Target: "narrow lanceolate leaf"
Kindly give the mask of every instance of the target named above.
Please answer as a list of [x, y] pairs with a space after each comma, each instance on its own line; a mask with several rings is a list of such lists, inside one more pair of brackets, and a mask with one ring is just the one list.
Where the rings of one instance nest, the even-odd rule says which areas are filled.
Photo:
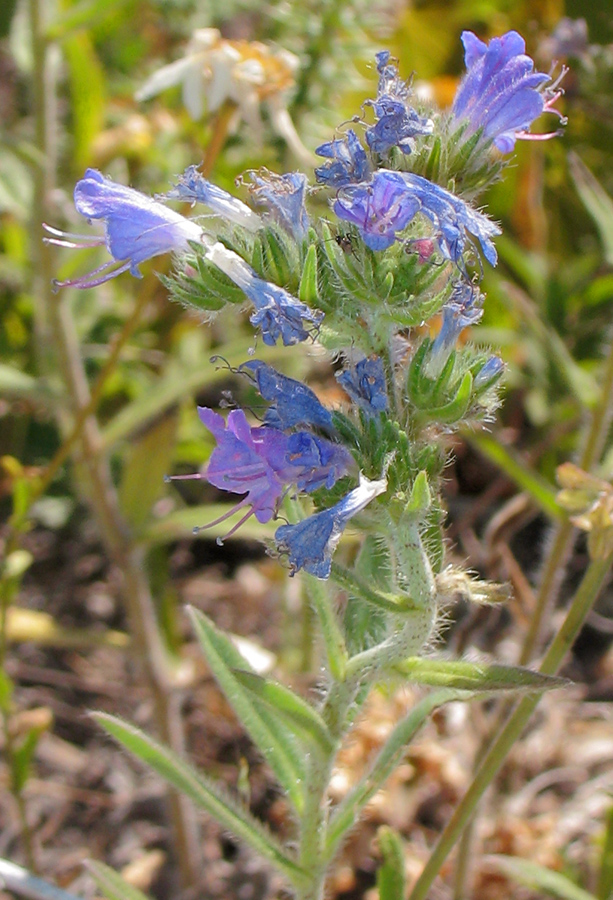
[[387, 826], [381, 826], [377, 834], [377, 844], [383, 859], [382, 864], [377, 871], [377, 886], [379, 893], [379, 900], [398, 900], [405, 896], [406, 888], [405, 861], [403, 843], [398, 833], [393, 829]]
[[149, 900], [148, 896], [125, 880], [120, 874], [110, 867], [96, 861], [91, 860], [87, 862], [87, 867], [100, 891], [110, 900]]
[[298, 293], [299, 299], [308, 305], [313, 306], [317, 306], [319, 297], [318, 282], [317, 247], [312, 243], [307, 252], [304, 262]]
[[317, 711], [298, 695], [278, 682], [242, 669], [233, 671], [236, 678], [255, 698], [270, 708], [270, 710], [282, 719], [299, 740], [305, 740], [328, 756], [334, 749], [334, 743], [324, 721]]
[[236, 670], [249, 671], [247, 662], [227, 636], [218, 630], [204, 614], [197, 610], [190, 609], [195, 630], [208, 665], [239, 719], [270, 766], [297, 812], [303, 809], [306, 765], [305, 754], [278, 715], [262, 702], [254, 701], [253, 693], [245, 687], [237, 677]]
[[422, 684], [459, 690], [480, 691], [540, 691], [558, 688], [569, 683], [565, 679], [548, 675], [522, 667], [482, 664], [461, 660], [441, 660], [412, 657], [397, 664], [394, 669], [412, 682]]
[[305, 873], [285, 851], [268, 829], [220, 785], [204, 774], [199, 772], [169, 749], [163, 746], [135, 727], [105, 713], [94, 713], [94, 718], [117, 740], [128, 750], [154, 770], [170, 784], [215, 818], [219, 823], [269, 861], [296, 886], [306, 880]]
[[613, 201], [604, 190], [600, 184], [590, 171], [576, 154], [570, 153], [569, 158], [570, 168], [572, 176], [583, 203], [593, 219], [600, 233], [607, 262], [613, 266]]
[[450, 690], [440, 690], [433, 693], [423, 699], [397, 724], [369, 770], [358, 782], [335, 811], [330, 821], [326, 837], [325, 846], [326, 859], [332, 859], [342, 838], [358, 819], [361, 811], [382, 786], [397, 765], [408, 744], [422, 726], [433, 710], [447, 702], [465, 697], [461, 692]]
[[530, 888], [535, 889], [541, 894], [566, 900], [595, 900], [594, 895], [579, 887], [565, 876], [528, 860], [502, 855], [492, 855], [485, 858], [487, 864], [517, 882]]

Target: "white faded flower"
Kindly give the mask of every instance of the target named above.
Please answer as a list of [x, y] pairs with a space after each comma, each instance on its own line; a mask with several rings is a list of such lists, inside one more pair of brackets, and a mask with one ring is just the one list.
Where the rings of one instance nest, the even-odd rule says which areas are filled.
[[214, 114], [228, 101], [237, 108], [231, 126], [235, 129], [243, 119], [252, 130], [257, 140], [261, 140], [262, 128], [261, 106], [265, 104], [274, 130], [282, 137], [299, 160], [305, 164], [312, 165], [312, 156], [301, 142], [287, 109], [288, 94], [294, 85], [294, 76], [299, 64], [296, 55], [282, 49], [275, 49], [258, 42], [224, 40], [216, 28], [196, 29], [186, 48], [185, 56], [155, 72], [135, 94], [135, 100], [146, 100], [173, 86], [182, 85], [183, 102], [190, 116], [195, 120], [201, 119], [205, 113]]

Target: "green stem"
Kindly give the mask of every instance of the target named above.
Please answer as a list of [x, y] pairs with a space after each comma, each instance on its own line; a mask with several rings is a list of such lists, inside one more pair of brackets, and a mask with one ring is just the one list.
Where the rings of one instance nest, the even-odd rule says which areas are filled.
[[[55, 181], [55, 81], [50, 70], [51, 49], [46, 43], [42, 20], [43, 0], [30, 0], [30, 22], [32, 33], [34, 68], [34, 107], [36, 138], [42, 162], [35, 172], [35, 191], [33, 217], [34, 292], [37, 297], [37, 336], [43, 370], [50, 373], [59, 367], [68, 392], [73, 420], [72, 434], [67, 441], [72, 445], [79, 441], [81, 452], [80, 470], [86, 474], [88, 496], [108, 552], [122, 576], [122, 594], [128, 610], [136, 651], [153, 697], [159, 735], [179, 753], [183, 752], [183, 731], [180, 712], [180, 699], [173, 686], [166, 654], [157, 624], [153, 600], [144, 573], [143, 552], [134, 542], [121, 515], [108, 461], [105, 456], [97, 420], [93, 414], [98, 397], [91, 396], [71, 315], [65, 301], [52, 293], [53, 260], [50, 247], [37, 238], [41, 233], [41, 223], [48, 220], [48, 204]], [[170, 798], [172, 824], [181, 873], [186, 885], [196, 883], [199, 873], [197, 828], [194, 813], [184, 798], [174, 793]]]
[[301, 869], [312, 874], [311, 883], [298, 892], [298, 900], [323, 900], [328, 859], [325, 852], [329, 804], [325, 802], [337, 750], [350, 722], [349, 710], [356, 697], [358, 686], [356, 681], [332, 682], [328, 689], [327, 696], [322, 708], [322, 716], [333, 739], [333, 747], [326, 758], [317, 754], [311, 754], [305, 782], [308, 787], [305, 797], [305, 803], [300, 822], [300, 835], [299, 864]]
[[406, 611], [421, 609], [408, 598], [379, 591], [370, 587], [353, 572], [332, 561], [331, 578], [335, 583], [353, 595], [389, 612], [397, 614]]
[[[547, 613], [556, 600], [566, 572], [566, 566], [574, 545], [576, 530], [567, 519], [555, 525], [549, 539], [549, 548], [542, 570], [534, 606], [528, 630], [525, 636], [518, 661], [518, 665], [528, 665], [537, 647]], [[582, 438], [578, 464], [581, 469], [588, 471], [598, 462], [603, 451], [613, 412], [613, 334], [605, 358], [602, 376], [602, 387], [597, 404], [592, 410]], [[470, 854], [471, 834], [469, 828], [462, 838], [458, 856], [459, 861], [455, 879], [456, 896], [463, 896], [468, 872]], [[509, 704], [504, 703], [498, 717], [499, 724], [509, 709]], [[480, 756], [486, 750], [482, 746]], [[490, 735], [497, 729], [495, 725]]]
[[[576, 532], [570, 522], [565, 521], [557, 525], [552, 536], [549, 553], [543, 571], [529, 628], [522, 647], [519, 664], [526, 665], [530, 660], [536, 647], [546, 613], [554, 602], [562, 582], [566, 567], [566, 563], [572, 549]], [[591, 413], [588, 426], [584, 433], [578, 464], [581, 469], [588, 471], [598, 462], [603, 451], [613, 413], [613, 335], [610, 341], [602, 375], [602, 387], [598, 401]]]
[[336, 681], [341, 682], [345, 679], [348, 656], [345, 640], [331, 602], [328, 585], [324, 582], [306, 573], [304, 577], [307, 593], [318, 617], [325, 645], [328, 667], [331, 677]]
[[[408, 900], [426, 900], [431, 887], [445, 860], [472, 816], [484, 792], [498, 773], [514, 743], [521, 735], [540, 698], [536, 695], [523, 698], [501, 730], [482, 761], [467, 792], [454, 812], [410, 895]], [[598, 559], [591, 562], [574, 597], [563, 624], [553, 640], [540, 668], [543, 674], [555, 674], [577, 636], [606, 579], [613, 561], [613, 553], [605, 559]]]

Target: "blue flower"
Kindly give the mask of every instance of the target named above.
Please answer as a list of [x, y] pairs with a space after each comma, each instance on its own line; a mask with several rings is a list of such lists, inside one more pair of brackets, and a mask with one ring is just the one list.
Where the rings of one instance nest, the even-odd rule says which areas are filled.
[[409, 84], [400, 78], [397, 67], [389, 64], [390, 56], [389, 52], [383, 51], [376, 55], [379, 82], [376, 100], [365, 101], [373, 108], [377, 120], [375, 124], [367, 128], [365, 134], [366, 140], [371, 151], [382, 154], [397, 145], [404, 154], [410, 154], [414, 147], [414, 138], [419, 135], [432, 134], [434, 126], [432, 120], [420, 116], [409, 104], [410, 90]]
[[458, 89], [452, 108], [453, 119], [458, 123], [467, 122], [466, 138], [481, 129], [485, 141], [492, 142], [503, 154], [513, 151], [516, 137], [523, 137], [534, 120], [545, 110], [558, 113], [551, 106], [559, 94], [544, 97], [542, 87], [549, 79], [548, 75], [534, 70], [534, 62], [525, 52], [525, 42], [517, 32], [511, 31], [498, 38], [493, 38], [488, 45], [481, 41], [470, 30], [462, 33], [467, 72]]
[[492, 385], [500, 376], [504, 370], [504, 363], [498, 356], [491, 356], [485, 363], [476, 375], [474, 379], [474, 386], [475, 390], [484, 390]]
[[349, 129], [344, 137], [320, 145], [314, 152], [318, 155], [333, 161], [315, 169], [316, 181], [335, 189], [368, 180], [371, 175], [371, 168], [366, 153], [353, 129]]
[[327, 579], [330, 575], [332, 555], [350, 518], [366, 507], [370, 501], [387, 489], [387, 480], [370, 481], [360, 474], [359, 486], [351, 491], [338, 503], [329, 509], [316, 513], [298, 524], [280, 526], [275, 533], [275, 539], [279, 553], [288, 553], [291, 575], [301, 569], [321, 579]]
[[392, 245], [397, 238], [397, 233], [403, 231], [419, 211], [435, 225], [440, 250], [445, 258], [457, 264], [465, 272], [464, 253], [470, 246], [469, 232], [479, 240], [485, 257], [494, 266], [497, 261], [497, 253], [491, 238], [501, 231], [491, 220], [445, 189], [421, 176], [410, 173], [379, 169], [370, 182], [346, 187], [341, 190], [334, 204], [334, 209], [339, 218], [350, 221], [358, 227], [367, 246], [373, 250], [383, 250]]
[[346, 475], [353, 465], [353, 458], [347, 449], [343, 446], [304, 431], [300, 431], [288, 436], [287, 461], [296, 470], [291, 479], [299, 489], [308, 493], [324, 486], [328, 489], [332, 488], [338, 479]]
[[385, 170], [378, 170], [370, 182], [344, 187], [334, 203], [334, 209], [339, 218], [355, 224], [358, 228], [366, 245], [372, 250], [379, 251], [387, 249], [396, 239], [396, 234], [407, 226], [420, 208], [420, 200], [408, 190], [403, 173]]
[[189, 166], [181, 176], [172, 190], [163, 195], [165, 199], [171, 199], [189, 202], [193, 205], [197, 202], [207, 206], [216, 214], [233, 223], [241, 226], [251, 231], [256, 231], [262, 227], [262, 219], [244, 203], [234, 196], [206, 179], [198, 170], [196, 166]]
[[442, 322], [440, 330], [433, 343], [427, 361], [425, 371], [429, 378], [437, 378], [455, 346], [461, 331], [468, 326], [478, 323], [482, 315], [483, 298], [478, 289], [466, 281], [460, 281], [455, 286], [442, 311]]
[[388, 401], [385, 373], [382, 360], [374, 355], [361, 360], [353, 367], [346, 369], [335, 377], [353, 400], [371, 416], [387, 409]]
[[203, 241], [203, 230], [194, 222], [167, 207], [162, 203], [135, 190], [116, 183], [96, 170], [87, 168], [84, 178], [75, 184], [74, 199], [76, 210], [89, 220], [100, 219], [104, 222], [104, 235], [96, 236], [75, 235], [44, 226], [53, 237], [44, 239], [49, 243], [72, 248], [82, 248], [105, 245], [112, 259], [87, 275], [55, 284], [57, 288], [68, 286], [83, 288], [95, 287], [128, 270], [136, 277], [142, 277], [138, 267], [145, 260], [164, 253], [188, 251], [190, 241]]
[[299, 425], [307, 425], [333, 430], [331, 413], [321, 403], [314, 392], [307, 386], [301, 382], [284, 375], [262, 361], [253, 360], [242, 364], [239, 368], [240, 372], [247, 371], [253, 378], [262, 397], [272, 404], [265, 413], [264, 423], [284, 430]]
[[280, 337], [285, 345], [291, 345], [306, 339], [310, 334], [303, 323], [310, 323], [317, 327], [323, 317], [322, 311], [315, 311], [280, 287], [257, 276], [251, 267], [237, 254], [218, 242], [207, 250], [206, 258], [227, 274], [245, 293], [256, 309], [249, 319], [255, 327], [260, 329], [264, 343], [268, 345], [274, 345]]
[[304, 174], [297, 172], [280, 175], [264, 170], [258, 172], [252, 171], [248, 173], [254, 183], [248, 188], [257, 202], [266, 205], [271, 217], [299, 242], [305, 241], [307, 235], [309, 222], [305, 204], [305, 198], [308, 181]]
[[485, 257], [494, 267], [497, 262], [497, 253], [491, 238], [501, 233], [501, 229], [486, 216], [475, 210], [460, 198], [436, 184], [418, 175], [410, 173], [401, 173], [404, 182], [411, 194], [419, 204], [420, 211], [432, 221], [438, 231], [438, 241], [441, 252], [445, 258], [455, 263], [464, 271], [463, 255], [470, 243], [466, 231], [478, 239]]

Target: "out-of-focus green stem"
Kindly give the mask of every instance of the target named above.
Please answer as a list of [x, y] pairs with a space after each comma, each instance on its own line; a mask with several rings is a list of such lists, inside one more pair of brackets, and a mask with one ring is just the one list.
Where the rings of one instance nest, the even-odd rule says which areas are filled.
[[[572, 524], [567, 519], [555, 525], [549, 539], [548, 551], [542, 570], [529, 627], [524, 639], [518, 661], [519, 665], [528, 665], [534, 654], [547, 613], [555, 602], [565, 575], [567, 562], [573, 547], [576, 531]], [[596, 464], [602, 455], [613, 412], [613, 335], [611, 335], [602, 375], [602, 387], [597, 403], [590, 413], [582, 438], [578, 464], [581, 469], [588, 471]], [[458, 898], [464, 895], [470, 860], [471, 830], [470, 825], [462, 836], [455, 878], [455, 891]], [[498, 720], [499, 724], [509, 709], [509, 703], [504, 703]], [[482, 747], [477, 759], [482, 759], [486, 747]], [[495, 725], [490, 734], [496, 731]]]
[[[537, 694], [523, 698], [498, 734], [482, 761], [469, 788], [451, 817], [425, 867], [409, 896], [409, 900], [426, 900], [431, 887], [445, 860], [472, 816], [484, 792], [498, 773], [514, 743], [521, 735], [540, 698]], [[541, 673], [555, 674], [578, 634], [608, 575], [613, 559], [613, 554], [604, 559], [596, 559], [591, 562], [574, 597], [563, 624], [553, 640], [540, 668]]]
[[[544, 566], [529, 628], [523, 644], [519, 662], [523, 666], [530, 661], [537, 643], [547, 611], [555, 600], [565, 574], [565, 565], [573, 545], [575, 530], [569, 521], [565, 521], [555, 527], [551, 540], [549, 552]], [[588, 424], [584, 434], [578, 464], [581, 469], [588, 471], [597, 463], [602, 454], [613, 412], [613, 337], [609, 342], [608, 350], [602, 375], [602, 386], [598, 402], [591, 412]]]
[[[73, 429], [68, 441], [71, 445], [79, 441], [81, 452], [81, 467], [86, 476], [88, 496], [109, 555], [122, 576], [122, 592], [130, 620], [136, 651], [154, 700], [156, 721], [160, 737], [177, 752], [183, 753], [183, 730], [180, 712], [180, 699], [173, 683], [170, 669], [157, 623], [153, 600], [145, 575], [143, 552], [134, 542], [121, 515], [108, 461], [105, 457], [97, 420], [93, 414], [98, 397], [91, 396], [70, 311], [65, 298], [52, 293], [53, 262], [50, 247], [37, 240], [43, 222], [48, 220], [48, 205], [55, 178], [55, 83], [48, 70], [53, 48], [47, 45], [40, 13], [47, 8], [41, 0], [30, 0], [29, 8], [34, 66], [34, 110], [37, 144], [43, 161], [35, 174], [35, 192], [32, 233], [35, 268], [34, 289], [38, 314], [37, 334], [43, 370], [50, 372], [54, 363], [59, 368], [67, 389], [73, 420]], [[170, 796], [172, 823], [180, 871], [185, 884], [196, 884], [199, 873], [199, 849], [194, 811], [184, 798], [175, 793]], [[51, 352], [58, 358], [50, 360]]]

